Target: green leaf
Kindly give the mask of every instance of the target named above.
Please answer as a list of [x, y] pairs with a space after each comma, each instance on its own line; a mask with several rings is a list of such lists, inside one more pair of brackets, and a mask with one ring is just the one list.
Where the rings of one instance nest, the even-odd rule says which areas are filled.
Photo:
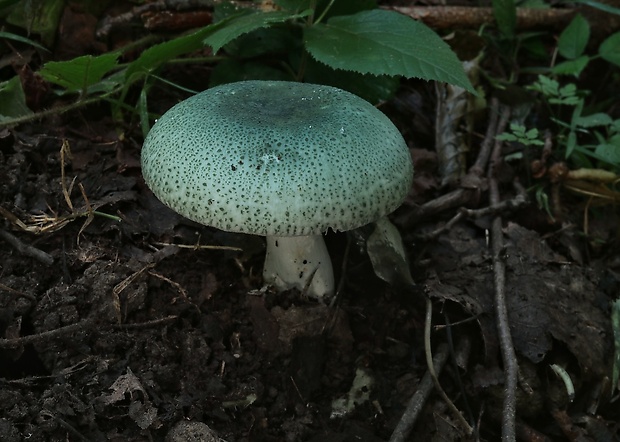
[[571, 75], [577, 77], [580, 75], [584, 68], [588, 65], [590, 59], [587, 55], [583, 55], [573, 60], [568, 60], [557, 64], [557, 65], [552, 68], [552, 73], [558, 75]]
[[596, 113], [586, 116], [581, 116], [576, 118], [574, 122], [576, 126], [580, 127], [589, 128], [599, 126], [604, 126], [611, 125], [613, 122], [612, 118], [606, 113]]
[[242, 35], [225, 45], [226, 54], [231, 58], [239, 58], [246, 59], [255, 58], [262, 55], [269, 54], [284, 54], [299, 53], [301, 50], [300, 31], [291, 27], [274, 27], [255, 30], [247, 34]]
[[79, 91], [84, 91], [90, 86], [98, 82], [113, 69], [117, 67], [118, 52], [112, 52], [97, 56], [87, 55], [78, 57], [71, 60], [58, 62], [51, 61], [45, 64], [39, 72], [44, 79], [50, 82], [61, 86], [72, 92]]
[[286, 11], [302, 11], [311, 8], [313, 3], [317, 4], [312, 0], [274, 0], [274, 4]]
[[252, 80], [290, 81], [294, 80], [291, 75], [283, 71], [259, 62], [251, 61], [243, 61], [235, 59], [230, 59], [219, 62], [212, 71], [209, 77], [209, 83], [210, 87], [222, 84], [239, 81]]
[[613, 34], [606, 39], [601, 44], [599, 48], [599, 53], [602, 58], [611, 63], [617, 65], [615, 66], [620, 66], [620, 32], [616, 32], [618, 33]]
[[371, 10], [348, 16], [334, 17], [328, 20], [327, 24], [320, 23], [305, 29], [304, 42], [309, 53], [317, 60], [335, 69], [343, 69], [365, 74], [415, 77], [430, 80], [444, 81], [462, 87], [471, 92], [475, 92], [459, 60], [446, 43], [433, 31], [425, 25], [406, 16], [393, 11]]
[[607, 4], [592, 0], [569, 0], [560, 3], [571, 3], [569, 4], [577, 3], [582, 4], [607, 12], [617, 15], [620, 15], [620, 8], [615, 7]]
[[65, 0], [56, 0], [34, 1], [20, 1], [12, 8], [10, 13], [6, 19], [6, 22], [25, 29], [30, 33], [39, 34], [44, 44], [49, 47], [52, 47], [58, 28], [58, 24], [62, 15], [65, 5]]
[[558, 49], [560, 54], [567, 59], [574, 59], [582, 55], [590, 38], [590, 26], [586, 19], [581, 14], [577, 14], [560, 35], [558, 42]]
[[10, 80], [0, 83], [0, 122], [32, 114], [32, 112], [27, 106], [24, 92], [19, 77], [15, 76]]
[[538, 80], [531, 85], [527, 87], [527, 89], [536, 91], [542, 93], [546, 97], [551, 97], [559, 95], [559, 83], [555, 80], [545, 76], [539, 74]]
[[400, 83], [399, 78], [394, 76], [378, 76], [342, 70], [335, 70], [328, 66], [313, 59], [307, 61], [304, 77], [304, 81], [312, 83], [329, 85], [343, 89], [363, 98], [373, 104], [388, 100], [393, 97]]
[[0, 31], [0, 38], [12, 40], [27, 44], [37, 48], [46, 52], [50, 52], [49, 50], [37, 42], [22, 36], [13, 33]]
[[567, 138], [566, 147], [565, 158], [569, 158], [573, 152], [573, 151], [577, 145], [577, 140], [575, 131], [570, 131]]
[[198, 50], [204, 47], [203, 40], [217, 30], [226, 25], [238, 16], [231, 16], [219, 22], [202, 28], [190, 34], [179, 37], [151, 47], [146, 50], [134, 61], [128, 66], [125, 76], [127, 83], [133, 82], [137, 77], [146, 75], [158, 68], [163, 64], [178, 56]]
[[496, 140], [501, 141], [513, 142], [518, 140], [517, 136], [509, 133], [503, 132], [505, 133], [500, 134], [496, 136]]
[[616, 166], [620, 166], [620, 136], [616, 136], [609, 140], [611, 142], [598, 145], [594, 152], [596, 156], [602, 159], [607, 163]]
[[14, 6], [19, 3], [20, 0], [0, 0], [0, 10], [5, 10], [1, 12], [5, 13], [9, 11], [6, 11], [6, 9], [8, 9]]
[[229, 20], [226, 25], [217, 30], [204, 39], [204, 44], [212, 47], [215, 54], [227, 43], [242, 35], [261, 28], [268, 27], [274, 24], [281, 23], [291, 20], [305, 17], [311, 14], [312, 10], [306, 10], [298, 14], [292, 14], [288, 12], [282, 11], [259, 12], [251, 14], [245, 14], [232, 20]]
[[514, 0], [492, 0], [493, 12], [496, 22], [501, 33], [506, 37], [511, 38], [514, 36], [516, 27], [516, 6]]

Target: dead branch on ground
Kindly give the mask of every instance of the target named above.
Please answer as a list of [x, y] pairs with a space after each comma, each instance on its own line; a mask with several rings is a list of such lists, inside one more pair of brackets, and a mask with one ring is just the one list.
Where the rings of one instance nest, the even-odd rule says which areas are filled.
[[[491, 229], [491, 240], [495, 293], [496, 326], [497, 326], [504, 369], [504, 396], [502, 416], [502, 442], [514, 442], [516, 438], [515, 426], [516, 410], [516, 392], [518, 377], [518, 365], [510, 331], [506, 301], [506, 295], [505, 286], [506, 282], [502, 222], [501, 215], [497, 214], [493, 219]], [[491, 205], [496, 205], [500, 203], [500, 197], [498, 179], [498, 174], [502, 161], [502, 141], [496, 141], [488, 171], [489, 191], [489, 200]], [[502, 111], [497, 133], [503, 132], [508, 122], [510, 115], [510, 108], [505, 107]]]
[[173, 315], [162, 318], [159, 318], [141, 323], [121, 324], [109, 324], [102, 326], [98, 318], [90, 318], [65, 326], [35, 334], [15, 338], [5, 339], [0, 339], [0, 349], [4, 349], [17, 348], [29, 344], [44, 344], [59, 339], [74, 339], [76, 333], [84, 331], [97, 332], [112, 330], [137, 330], [167, 325], [177, 320], [178, 316]]
[[[391, 6], [387, 8], [421, 21], [430, 27], [438, 30], [456, 28], [461, 29], [465, 28], [476, 29], [484, 25], [495, 25], [495, 20], [492, 7], [442, 6]], [[565, 27], [578, 11], [574, 9], [563, 9], [555, 8], [549, 9], [517, 8], [517, 30], [546, 28], [559, 29]]]
[[480, 195], [487, 185], [484, 174], [488, 161], [497, 131], [497, 126], [499, 111], [499, 103], [497, 99], [493, 98], [490, 103], [489, 116], [489, 121], [483, 142], [481, 143], [480, 150], [474, 164], [469, 170], [467, 174], [462, 178], [460, 187], [448, 193], [417, 207], [412, 208], [402, 221], [401, 224], [405, 230], [413, 230], [420, 220], [432, 216], [450, 209], [473, 205], [480, 199]]

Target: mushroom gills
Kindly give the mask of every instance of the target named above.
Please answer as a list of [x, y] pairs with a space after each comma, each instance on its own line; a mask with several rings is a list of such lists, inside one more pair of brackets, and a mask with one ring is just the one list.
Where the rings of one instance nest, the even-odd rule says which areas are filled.
[[310, 297], [318, 298], [331, 297], [334, 293], [334, 279], [331, 261], [322, 235], [311, 235], [307, 236], [266, 236], [266, 243], [267, 247], [263, 275], [264, 281], [274, 286], [277, 290], [281, 291], [295, 288], [306, 293]]

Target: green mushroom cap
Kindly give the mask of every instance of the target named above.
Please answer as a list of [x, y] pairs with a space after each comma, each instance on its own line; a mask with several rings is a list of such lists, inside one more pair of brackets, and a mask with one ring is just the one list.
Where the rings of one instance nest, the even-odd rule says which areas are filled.
[[320, 234], [329, 229], [348, 230], [367, 224], [396, 209], [408, 193], [413, 178], [413, 168], [408, 148], [399, 131], [383, 113], [359, 97], [334, 87], [280, 81], [245, 81], [211, 88], [175, 105], [154, 124], [145, 141], [142, 151], [142, 171], [146, 183], [163, 203], [189, 219], [227, 231], [263, 235], [294, 236]]

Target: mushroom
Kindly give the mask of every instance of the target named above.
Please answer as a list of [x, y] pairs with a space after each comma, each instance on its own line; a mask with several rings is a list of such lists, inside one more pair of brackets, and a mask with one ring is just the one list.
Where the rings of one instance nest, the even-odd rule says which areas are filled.
[[322, 236], [327, 230], [346, 231], [371, 223], [396, 209], [408, 193], [413, 178], [413, 168], [407, 145], [398, 130], [385, 115], [363, 99], [335, 87], [282, 81], [243, 81], [210, 88], [175, 105], [155, 123], [145, 140], [142, 151], [142, 171], [146, 183], [163, 203], [191, 220], [226, 231], [266, 236], [267, 251], [263, 273], [264, 280], [280, 290], [298, 288], [316, 299], [334, 294], [334, 277], [330, 258]]

